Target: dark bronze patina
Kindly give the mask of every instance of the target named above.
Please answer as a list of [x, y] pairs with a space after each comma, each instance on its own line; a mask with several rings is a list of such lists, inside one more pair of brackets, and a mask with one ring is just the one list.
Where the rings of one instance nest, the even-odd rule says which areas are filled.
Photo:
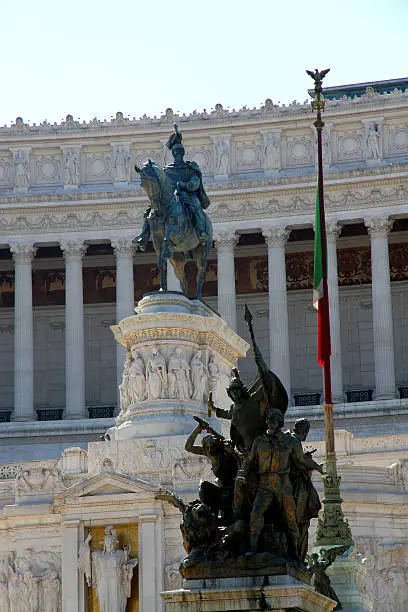
[[[314, 574], [304, 563], [307, 547], [307, 536], [310, 520], [319, 510], [320, 502], [309, 475], [313, 469], [323, 473], [323, 467], [312, 458], [312, 452], [304, 452], [301, 446], [309, 431], [309, 423], [303, 420], [296, 423], [294, 431], [283, 431], [284, 416], [288, 403], [287, 394], [279, 378], [267, 368], [254, 336], [251, 313], [246, 309], [246, 318], [250, 332], [258, 371], [257, 379], [250, 389], [245, 386], [236, 369], [228, 389], [228, 394], [234, 402], [229, 410], [221, 410], [209, 402], [210, 414], [231, 420], [231, 440], [227, 440], [199, 417], [195, 417], [197, 424], [186, 442], [185, 448], [188, 452], [207, 457], [217, 480], [213, 483], [201, 481], [198, 499], [186, 505], [174, 493], [166, 492], [159, 497], [176, 505], [183, 514], [181, 529], [187, 554], [179, 569], [184, 578], [205, 578], [262, 575], [288, 574], [308, 583]], [[197, 437], [205, 431], [201, 444], [197, 444]]]
[[181, 284], [182, 291], [187, 295], [188, 287], [184, 268], [187, 261], [192, 260], [197, 264], [197, 297], [201, 297], [202, 288], [209, 252], [212, 246], [212, 224], [204, 210], [209, 206], [210, 202], [204, 188], [200, 168], [194, 161], [184, 161], [184, 148], [182, 144], [182, 136], [175, 123], [175, 131], [168, 139], [167, 146], [172, 152], [174, 162], [162, 168], [157, 163], [150, 160], [141, 167], [135, 166], [136, 172], [140, 174], [141, 184], [149, 198], [151, 206], [145, 212], [142, 232], [136, 239], [136, 245], [144, 251], [151, 236], [157, 256], [157, 260], [160, 276], [160, 288], [167, 291], [167, 280], [166, 271], [169, 259]]

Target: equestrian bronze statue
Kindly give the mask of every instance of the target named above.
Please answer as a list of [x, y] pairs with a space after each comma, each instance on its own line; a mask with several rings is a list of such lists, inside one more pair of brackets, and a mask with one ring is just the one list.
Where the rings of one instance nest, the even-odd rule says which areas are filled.
[[141, 185], [149, 197], [150, 205], [145, 214], [145, 221], [141, 233], [136, 239], [136, 245], [144, 251], [151, 236], [156, 254], [160, 277], [160, 290], [167, 291], [167, 265], [169, 260], [181, 285], [182, 290], [187, 296], [188, 286], [185, 271], [187, 261], [194, 261], [197, 267], [197, 286], [196, 297], [201, 298], [209, 252], [212, 246], [213, 235], [211, 222], [204, 211], [210, 203], [203, 186], [202, 176], [199, 166], [194, 162], [184, 160], [184, 148], [182, 144], [182, 135], [175, 124], [175, 131], [169, 138], [167, 146], [172, 152], [174, 162], [164, 167], [149, 159], [141, 168], [134, 166], [141, 179]]

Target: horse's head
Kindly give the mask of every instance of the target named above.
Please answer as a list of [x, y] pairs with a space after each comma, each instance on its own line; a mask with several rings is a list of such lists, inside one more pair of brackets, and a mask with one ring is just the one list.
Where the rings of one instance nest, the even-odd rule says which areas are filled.
[[146, 161], [141, 167], [135, 166], [135, 170], [140, 176], [142, 189], [143, 187], [152, 203], [161, 199], [162, 199], [166, 182], [166, 177], [161, 167], [155, 162], [149, 159], [147, 163]]

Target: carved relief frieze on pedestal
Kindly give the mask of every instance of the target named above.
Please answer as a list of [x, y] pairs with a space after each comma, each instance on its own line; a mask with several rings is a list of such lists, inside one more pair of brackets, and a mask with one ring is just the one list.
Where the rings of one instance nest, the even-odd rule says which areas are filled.
[[228, 404], [225, 389], [225, 383], [238, 359], [245, 354], [248, 347], [247, 343], [231, 330], [215, 312], [199, 300], [192, 300], [180, 294], [168, 292], [147, 295], [139, 302], [136, 315], [123, 320], [117, 325], [111, 327], [117, 341], [126, 347], [127, 352], [120, 392], [121, 409], [113, 434], [116, 438], [187, 433], [191, 427], [193, 415], [207, 416], [207, 401], [210, 391], [220, 405]]
[[12, 611], [49, 612], [61, 612], [61, 557], [57, 552], [50, 550], [34, 550], [26, 547], [20, 554], [0, 552], [0, 611], [5, 612]]

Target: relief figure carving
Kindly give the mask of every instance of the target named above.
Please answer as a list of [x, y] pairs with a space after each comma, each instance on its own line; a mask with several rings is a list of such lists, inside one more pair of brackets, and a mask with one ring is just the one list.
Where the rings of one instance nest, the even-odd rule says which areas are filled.
[[78, 152], [70, 150], [65, 153], [64, 158], [64, 184], [69, 185], [74, 185], [74, 186], [79, 184], [79, 169]]
[[132, 358], [130, 362], [128, 370], [129, 382], [129, 390], [130, 400], [132, 404], [136, 402], [146, 400], [146, 387], [145, 368], [144, 363], [138, 350], [132, 349], [131, 354]]
[[190, 399], [192, 392], [190, 376], [190, 367], [186, 359], [184, 350], [178, 346], [175, 350], [169, 361], [168, 368], [168, 375], [169, 397], [172, 399]]
[[146, 367], [147, 395], [148, 399], [151, 400], [163, 399], [167, 397], [168, 389], [167, 370], [165, 360], [156, 347], [155, 346], [152, 350], [151, 356], [148, 361]]
[[192, 395], [192, 399], [199, 401], [203, 401], [205, 397], [207, 390], [207, 373], [205, 365], [201, 359], [200, 352], [196, 352], [193, 357], [190, 363], [191, 375], [191, 379], [193, 390]]

